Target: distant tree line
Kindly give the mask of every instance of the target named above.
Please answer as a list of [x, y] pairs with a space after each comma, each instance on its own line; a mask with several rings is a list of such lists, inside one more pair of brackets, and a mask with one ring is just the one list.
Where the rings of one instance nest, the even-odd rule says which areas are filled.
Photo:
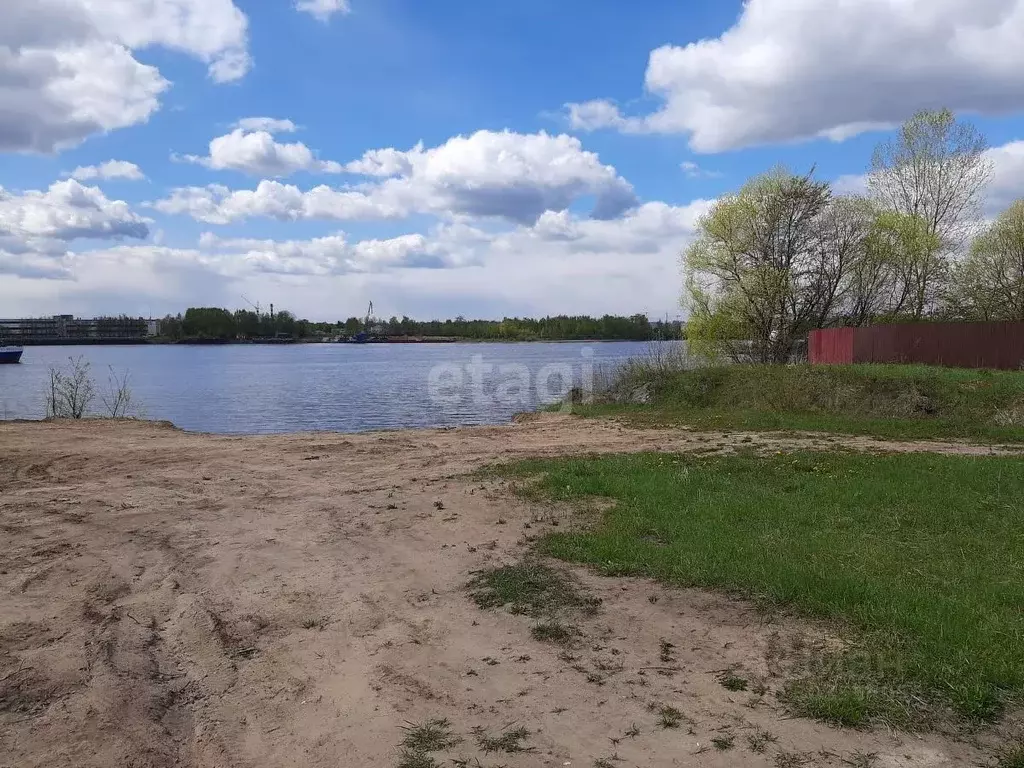
[[690, 311], [687, 334], [695, 351], [783, 363], [812, 329], [833, 326], [858, 326], [905, 321], [952, 320], [1024, 320], [1024, 201], [1016, 201], [991, 223], [983, 220], [981, 203], [993, 169], [986, 156], [986, 142], [974, 126], [945, 111], [919, 113], [906, 123], [895, 138], [879, 146], [874, 154], [864, 194], [838, 194], [829, 183], [780, 168], [750, 180], [738, 192], [720, 198], [698, 225], [698, 237], [684, 254], [686, 285], [684, 303]]
[[246, 310], [231, 311], [221, 308], [195, 307], [187, 309], [183, 315], [164, 317], [160, 323], [160, 336], [172, 340], [222, 340], [299, 339], [349, 337], [364, 332], [376, 337], [440, 337], [479, 340], [512, 341], [553, 340], [644, 340], [680, 338], [682, 334], [681, 323], [671, 321], [650, 321], [645, 315], [592, 317], [563, 315], [540, 318], [507, 318], [500, 320], [470, 320], [460, 317], [444, 320], [419, 321], [408, 317], [370, 320], [354, 317], [334, 323], [318, 323], [296, 318], [291, 312], [281, 311], [273, 314]]

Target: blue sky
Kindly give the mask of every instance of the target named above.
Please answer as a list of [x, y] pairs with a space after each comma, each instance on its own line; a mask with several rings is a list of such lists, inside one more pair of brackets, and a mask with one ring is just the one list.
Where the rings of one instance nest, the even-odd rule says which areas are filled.
[[748, 3], [593, 0], [481, 2], [401, 0], [144, 0], [127, 5], [114, 0], [11, 0], [13, 22], [0, 36], [0, 76], [15, 84], [0, 95], [0, 315], [169, 313], [197, 303], [242, 307], [242, 294], [323, 321], [359, 314], [371, 298], [383, 313], [418, 317], [532, 315], [564, 312], [681, 314], [679, 257], [712, 200], [778, 163], [832, 180], [864, 174], [874, 145], [917, 109], [949, 106], [978, 123], [992, 145], [991, 211], [1024, 193], [1024, 51], [1024, 3], [1020, 0], [817, 0], [752, 0]]

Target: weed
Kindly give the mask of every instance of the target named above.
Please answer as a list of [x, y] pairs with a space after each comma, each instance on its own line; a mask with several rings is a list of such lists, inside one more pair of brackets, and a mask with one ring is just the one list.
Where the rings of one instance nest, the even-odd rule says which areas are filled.
[[776, 755], [774, 761], [776, 768], [802, 768], [810, 763], [810, 759], [808, 755], [801, 753], [782, 750]]
[[735, 736], [731, 734], [724, 734], [712, 738], [711, 741], [715, 748], [720, 751], [726, 751], [733, 748], [735, 741]]
[[523, 743], [531, 736], [530, 731], [523, 727], [519, 727], [512, 729], [507, 729], [496, 735], [491, 735], [481, 727], [472, 729], [479, 748], [486, 753], [503, 752], [511, 754], [535, 751]]
[[565, 625], [556, 620], [552, 620], [534, 626], [531, 630], [531, 634], [533, 638], [539, 641], [552, 643], [564, 646], [570, 644], [580, 632], [574, 627]]
[[639, 727], [634, 723], [625, 732], [625, 736], [631, 738], [635, 738], [640, 735], [641, 731]]
[[302, 627], [305, 629], [317, 629], [321, 631], [325, 630], [328, 625], [329, 625], [330, 621], [329, 617], [323, 616], [325, 617], [309, 618], [305, 619], [302, 623]]
[[593, 764], [594, 768], [615, 768], [615, 763], [609, 758], [596, 758]]
[[1004, 750], [1000, 756], [997, 764], [997, 768], [1024, 768], [1024, 741]]
[[664, 729], [675, 729], [679, 727], [684, 718], [683, 713], [675, 707], [668, 705], [662, 705], [656, 709], [659, 716], [658, 724]]
[[405, 736], [401, 745], [408, 750], [422, 752], [434, 752], [448, 750], [462, 742], [462, 739], [451, 732], [451, 725], [450, 720], [446, 719], [433, 719], [421, 724], [410, 724], [403, 728]]
[[768, 744], [776, 742], [777, 738], [770, 732], [758, 729], [754, 733], [747, 735], [747, 742], [750, 750], [756, 753], [765, 753]]
[[402, 751], [398, 762], [396, 768], [440, 768], [440, 764], [431, 756], [425, 753], [407, 749]]
[[669, 663], [674, 661], [675, 657], [673, 652], [676, 646], [670, 642], [661, 639], [660, 644], [660, 652], [659, 657], [662, 662]]
[[848, 757], [843, 759], [843, 762], [853, 768], [874, 768], [877, 764], [877, 753], [868, 753], [856, 751]]
[[535, 561], [524, 561], [518, 564], [499, 567], [477, 574], [468, 586], [472, 597], [479, 607], [486, 609], [509, 605], [512, 613], [534, 616], [551, 615], [562, 609], [577, 609], [589, 614], [595, 612], [600, 601], [584, 594], [574, 580], [566, 572]]
[[721, 685], [728, 690], [734, 692], [745, 691], [748, 687], [748, 680], [739, 676], [732, 672], [728, 672], [719, 676], [718, 680]]

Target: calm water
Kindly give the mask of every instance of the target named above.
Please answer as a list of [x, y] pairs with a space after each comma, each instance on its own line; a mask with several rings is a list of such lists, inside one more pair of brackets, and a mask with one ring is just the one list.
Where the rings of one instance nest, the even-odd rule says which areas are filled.
[[[49, 367], [66, 364], [70, 355], [86, 357], [101, 390], [111, 365], [118, 372], [128, 370], [134, 398], [146, 418], [168, 420], [186, 430], [240, 434], [315, 430], [346, 431], [508, 422], [513, 414], [561, 399], [569, 386], [583, 382], [593, 370], [649, 351], [648, 343], [568, 343], [376, 345], [313, 344], [293, 345], [26, 347], [21, 365], [0, 365], [0, 418], [41, 418], [44, 414]], [[93, 409], [103, 408], [97, 397]]]

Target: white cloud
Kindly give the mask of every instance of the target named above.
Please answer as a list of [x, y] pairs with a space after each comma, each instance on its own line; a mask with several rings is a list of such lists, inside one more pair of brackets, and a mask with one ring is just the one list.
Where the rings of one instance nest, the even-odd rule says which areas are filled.
[[260, 131], [264, 131], [268, 133], [289, 132], [295, 132], [298, 128], [291, 120], [266, 117], [250, 117], [239, 120], [233, 127], [247, 132]]
[[1006, 209], [1013, 202], [1024, 197], [1024, 141], [1015, 141], [986, 151], [986, 156], [993, 166], [992, 178], [986, 194], [985, 210], [987, 215], [994, 216]]
[[[372, 150], [345, 169], [377, 177], [382, 180], [342, 190], [321, 185], [305, 193], [293, 186], [265, 180], [254, 190], [231, 190], [219, 185], [175, 189], [169, 197], [153, 204], [161, 212], [188, 214], [203, 222], [222, 224], [260, 215], [284, 220], [323, 219], [343, 220], [397, 218], [417, 213], [501, 218], [521, 223], [531, 223], [547, 210], [563, 211], [582, 198], [594, 197], [594, 218], [614, 218], [637, 203], [633, 188], [610, 166], [601, 164], [597, 155], [583, 150], [579, 140], [570, 136], [481, 131], [469, 136], [458, 136], [437, 147], [425, 150], [421, 144], [406, 152], [393, 149]], [[211, 144], [209, 164], [216, 158]]]
[[151, 204], [162, 213], [188, 215], [199, 221], [212, 224], [225, 224], [257, 217], [269, 218], [285, 221], [314, 220], [369, 220], [399, 218], [408, 213], [403, 209], [389, 208], [360, 191], [338, 190], [322, 185], [304, 192], [295, 186], [263, 179], [254, 190], [233, 190], [221, 185], [174, 189], [169, 197]]
[[717, 171], [709, 170], [702, 168], [698, 163], [691, 161], [685, 161], [680, 164], [681, 169], [687, 178], [693, 179], [706, 178], [720, 178], [723, 174]]
[[[310, 149], [302, 142], [284, 143], [276, 141], [271, 133], [265, 130], [248, 131], [242, 126], [228, 134], [214, 139], [209, 144], [209, 156], [203, 157], [188, 155], [183, 159], [217, 170], [232, 170], [256, 176], [284, 177], [300, 171], [315, 173], [340, 173], [344, 169], [338, 162], [318, 160]], [[288, 121], [272, 121], [266, 118], [256, 118], [240, 122], [267, 121], [274, 130], [294, 130], [294, 126]]]
[[695, 152], [719, 152], [753, 145], [825, 137], [838, 141], [864, 131], [897, 124], [919, 109], [944, 107], [997, 115], [1024, 107], [1020, 73], [1024, 70], [1024, 0], [747, 0], [737, 23], [716, 39], [707, 39], [684, 46], [664, 46], [651, 53], [646, 75], [646, 90], [663, 100], [662, 108], [644, 117], [625, 117], [613, 103], [601, 100], [568, 106], [570, 122], [579, 130], [613, 128], [624, 132], [686, 133]]
[[617, 105], [609, 100], [603, 99], [598, 99], [580, 103], [570, 103], [566, 105], [570, 127], [576, 130], [591, 131], [609, 128], [619, 130], [625, 133], [641, 133], [646, 130], [643, 119], [632, 117], [628, 118], [622, 115]]
[[65, 277], [61, 282], [25, 278], [0, 280], [0, 303], [12, 312], [73, 311], [85, 314], [118, 311], [151, 313], [176, 312], [195, 303], [236, 306], [240, 295], [274, 295], [276, 305], [314, 319], [332, 320], [357, 313], [368, 297], [375, 297], [382, 313], [421, 317], [529, 315], [563, 312], [593, 314], [647, 312], [654, 316], [677, 312], [680, 289], [678, 256], [692, 238], [697, 220], [712, 202], [699, 200], [683, 207], [649, 202], [614, 220], [593, 220], [564, 211], [545, 213], [533, 224], [494, 228], [495, 221], [473, 225], [463, 221], [444, 222], [425, 232], [378, 240], [351, 241], [342, 233], [304, 240], [239, 239], [204, 235], [195, 248], [174, 248], [148, 244], [119, 246], [52, 256], [48, 275], [37, 269], [35, 277]]
[[52, 184], [46, 192], [33, 190], [18, 194], [7, 192], [0, 186], [0, 236], [11, 236], [25, 238], [48, 238], [66, 241], [81, 238], [101, 238], [122, 237], [145, 238], [148, 234], [147, 220], [133, 213], [126, 202], [118, 200], [110, 201], [98, 188], [84, 186], [73, 179]]
[[69, 277], [71, 255], [68, 250], [68, 242], [80, 239], [98, 239], [145, 238], [148, 234], [148, 221], [134, 213], [124, 201], [110, 200], [97, 188], [84, 186], [73, 179], [54, 183], [47, 191], [32, 190], [17, 195], [0, 187], [0, 273], [13, 274], [29, 277]]
[[345, 14], [350, 12], [349, 0], [296, 0], [295, 6], [298, 11], [309, 13], [322, 22], [327, 22], [334, 13], [340, 13]]
[[156, 45], [184, 53], [207, 63], [210, 77], [219, 83], [243, 77], [250, 65], [247, 50], [247, 18], [230, 0], [4, 0], [0, 37], [0, 151], [50, 152], [75, 145], [91, 135], [145, 122], [159, 106], [159, 97], [170, 85], [155, 67], [139, 63], [132, 51]]
[[467, 265], [461, 259], [448, 253], [442, 241], [429, 239], [421, 233], [410, 234], [382, 240], [373, 239], [350, 243], [343, 233], [301, 241], [284, 241], [249, 239], [223, 239], [206, 232], [200, 240], [201, 247], [218, 256], [212, 257], [231, 272], [260, 272], [289, 275], [327, 276], [366, 272], [378, 272], [396, 269], [449, 269]]
[[360, 159], [352, 161], [345, 166], [346, 171], [355, 174], [385, 178], [410, 174], [412, 170], [411, 155], [423, 154], [423, 143], [419, 142], [413, 149], [408, 152], [391, 148], [368, 150]]
[[125, 161], [111, 160], [101, 164], [89, 166], [79, 166], [70, 174], [71, 178], [81, 181], [88, 181], [98, 179], [108, 179], [144, 180], [145, 176], [136, 164]]

